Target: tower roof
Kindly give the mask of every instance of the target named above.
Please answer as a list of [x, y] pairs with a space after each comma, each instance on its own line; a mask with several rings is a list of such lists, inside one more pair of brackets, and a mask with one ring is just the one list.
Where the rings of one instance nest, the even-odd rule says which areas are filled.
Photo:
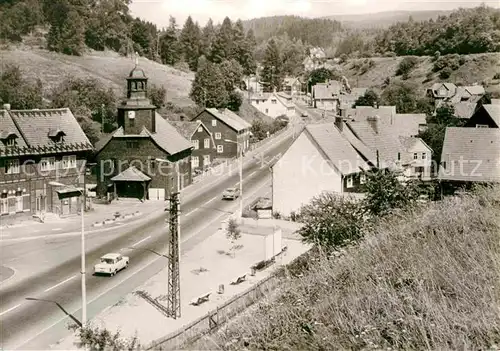
[[139, 68], [137, 64], [136, 64], [134, 68], [130, 71], [128, 78], [137, 79], [147, 79], [147, 77], [143, 69]]

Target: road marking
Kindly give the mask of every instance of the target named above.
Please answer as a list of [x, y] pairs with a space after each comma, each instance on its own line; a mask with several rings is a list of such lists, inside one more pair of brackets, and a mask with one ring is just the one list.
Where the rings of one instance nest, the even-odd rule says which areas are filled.
[[147, 236], [149, 237], [144, 238], [132, 245], [132, 247], [134, 247], [139, 244], [151, 238], [151, 236]]
[[[110, 291], [114, 289], [132, 277], [156, 262], [161, 259], [166, 259], [162, 256], [158, 256], [150, 262], [146, 264], [139, 269], [132, 273], [104, 291], [92, 299], [88, 301], [88, 305], [93, 302], [97, 300]], [[39, 336], [65, 320], [69, 317], [65, 316], [60, 319], [51, 325], [45, 328], [27, 340], [24, 340], [22, 344], [10, 349], [16, 350], [21, 348], [20, 347], [30, 342]], [[210, 222], [205, 226], [201, 229], [193, 231], [192, 235], [188, 237], [184, 237], [181, 243], [185, 242], [195, 235], [199, 234], [200, 231], [205, 229], [218, 219], [227, 214], [228, 213], [223, 213]], [[252, 197], [254, 195], [263, 188], [270, 183], [267, 181], [252, 193], [248, 198]], [[82, 308], [78, 308], [77, 310], [73, 311], [73, 315]], [[97, 317], [101, 312], [101, 311], [96, 314]], [[9, 312], [6, 311], [2, 313]], [[13, 307], [17, 308], [18, 306]]]
[[249, 177], [253, 176], [256, 172], [257, 171], [254, 171], [247, 176], [248, 177]]
[[74, 275], [69, 278], [49, 288], [44, 291], [45, 292], [47, 292], [53, 289], [58, 287], [67, 282], [76, 277], [76, 275]]
[[197, 208], [196, 208], [191, 211], [185, 214], [186, 217], [190, 215], [197, 210], [199, 209]]
[[53, 228], [52, 231], [55, 231], [62, 230], [62, 228]]
[[0, 317], [1, 316], [21, 306], [21, 304], [18, 304], [12, 307], [7, 310], [4, 311], [0, 313]]
[[214, 197], [205, 203], [207, 204], [217, 199], [219, 197], [216, 196]]

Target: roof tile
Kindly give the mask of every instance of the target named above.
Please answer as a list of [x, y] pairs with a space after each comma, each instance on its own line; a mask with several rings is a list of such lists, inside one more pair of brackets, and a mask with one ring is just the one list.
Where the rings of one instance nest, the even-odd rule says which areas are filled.
[[215, 117], [223, 122], [235, 130], [238, 131], [251, 128], [251, 125], [239, 116], [233, 112], [228, 109], [219, 110], [215, 108], [207, 108], [206, 110]]

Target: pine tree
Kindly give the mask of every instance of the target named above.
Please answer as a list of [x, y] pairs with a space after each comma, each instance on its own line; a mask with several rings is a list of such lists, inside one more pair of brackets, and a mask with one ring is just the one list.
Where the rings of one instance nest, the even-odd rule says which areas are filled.
[[179, 42], [185, 62], [189, 65], [189, 68], [193, 71], [197, 70], [198, 59], [200, 55], [200, 46], [201, 32], [199, 26], [193, 22], [191, 16], [189, 16], [186, 21], [180, 35]]
[[212, 19], [209, 19], [202, 31], [201, 38], [200, 53], [206, 57], [208, 57], [210, 53], [212, 44], [215, 36], [215, 30], [214, 28]]
[[281, 90], [282, 80], [282, 60], [280, 52], [276, 42], [274, 39], [270, 39], [268, 43], [264, 57], [263, 64], [262, 79], [265, 84], [265, 91], [271, 91], [274, 89]]
[[256, 41], [254, 33], [251, 28], [247, 33], [244, 40], [243, 47], [241, 52], [239, 61], [242, 66], [244, 71], [243, 70], [244, 75], [252, 75], [256, 73], [257, 65], [254, 54], [256, 47]]
[[225, 59], [230, 59], [234, 51], [234, 46], [233, 39], [234, 35], [231, 21], [227, 16], [223, 22], [216, 34], [210, 51], [209, 60], [214, 63], [221, 63]]
[[191, 90], [190, 95], [191, 99], [200, 107], [217, 108], [225, 108], [227, 105], [230, 98], [225, 86], [226, 81], [218, 65], [208, 61], [205, 66], [197, 71]]
[[179, 45], [177, 34], [177, 26], [176, 21], [174, 17], [170, 16], [169, 25], [167, 29], [163, 34], [160, 39], [161, 60], [164, 64], [173, 65], [178, 62], [180, 58], [180, 54]]

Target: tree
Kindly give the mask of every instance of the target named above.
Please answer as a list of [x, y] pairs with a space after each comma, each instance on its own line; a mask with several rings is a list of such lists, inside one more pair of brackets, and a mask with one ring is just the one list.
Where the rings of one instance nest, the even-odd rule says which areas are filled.
[[399, 80], [397, 80], [390, 83], [383, 92], [381, 96], [381, 104], [389, 106], [396, 106], [397, 113], [412, 113], [417, 112], [418, 90], [417, 86], [408, 82], [404, 82]]
[[379, 104], [380, 100], [377, 94], [371, 89], [370, 89], [366, 91], [364, 95], [360, 97], [355, 101], [354, 106], [375, 106]]
[[161, 35], [160, 39], [160, 43], [161, 59], [163, 64], [173, 65], [180, 60], [180, 52], [179, 43], [177, 35], [177, 26], [176, 21], [174, 17], [170, 16], [169, 25], [166, 31]]
[[152, 103], [152, 104], [158, 108], [161, 108], [165, 106], [166, 94], [166, 90], [164, 86], [159, 87], [153, 84], [153, 85], [149, 86], [148, 89], [148, 96]]
[[417, 57], [411, 56], [407, 56], [402, 59], [399, 64], [396, 73], [396, 75], [402, 75], [403, 77], [407, 77], [411, 71], [415, 68], [419, 61]]
[[200, 49], [200, 53], [206, 57], [210, 55], [211, 50], [211, 46], [213, 42], [215, 35], [215, 30], [214, 28], [212, 19], [209, 19], [206, 24], [202, 31], [201, 36]]
[[181, 50], [183, 55], [184, 61], [188, 63], [190, 70], [195, 71], [197, 70], [198, 59], [200, 55], [200, 49], [201, 32], [199, 26], [193, 22], [191, 16], [188, 16], [180, 35], [179, 42]]
[[115, 95], [112, 89], [108, 89], [98, 80], [94, 78], [85, 78], [87, 79], [73, 77], [69, 77], [52, 91], [50, 96], [52, 108], [58, 108], [67, 107], [73, 110], [83, 107], [89, 108], [93, 120], [110, 124], [115, 121], [116, 99]]
[[419, 189], [416, 183], [412, 181], [403, 182], [399, 178], [400, 174], [383, 169], [379, 169], [368, 173], [367, 179], [364, 187], [365, 195], [363, 202], [364, 209], [367, 214], [371, 216], [384, 216], [391, 213], [395, 209], [405, 209], [415, 204], [420, 194]]
[[235, 90], [233, 90], [233, 91], [229, 93], [228, 103], [227, 104], [227, 108], [233, 111], [238, 111], [240, 107], [243, 102], [243, 97], [241, 93]]
[[265, 84], [265, 88], [267, 91], [271, 91], [274, 89], [281, 90], [282, 82], [282, 57], [276, 42], [274, 39], [270, 39], [267, 46], [263, 62], [262, 80]]
[[241, 54], [240, 62], [244, 70], [244, 74], [248, 76], [249, 75], [255, 74], [257, 68], [257, 64], [255, 59], [254, 54], [256, 47], [256, 41], [253, 29], [249, 29], [246, 35], [244, 45], [244, 49]]
[[228, 92], [232, 92], [235, 88], [240, 86], [240, 81], [241, 83], [243, 73], [243, 69], [239, 63], [234, 59], [229, 60], [224, 60], [219, 64], [219, 68], [225, 80], [225, 87]]
[[341, 78], [338, 75], [331, 70], [326, 68], [319, 68], [310, 72], [308, 79], [309, 84], [309, 88], [317, 84], [318, 83], [323, 83], [327, 81], [328, 80], [337, 79]]
[[214, 63], [220, 63], [224, 60], [233, 58], [235, 47], [233, 42], [234, 34], [231, 20], [226, 16], [221, 26], [215, 35], [210, 51], [209, 60]]
[[363, 219], [363, 211], [361, 207], [358, 203], [351, 199], [344, 198], [332, 192], [325, 192], [313, 198], [309, 204], [302, 206], [299, 211], [297, 220], [304, 224], [299, 231], [304, 242], [320, 245], [328, 251], [347, 244], [352, 241], [355, 241], [362, 237]]
[[19, 66], [11, 65], [7, 65], [4, 70], [0, 75], [0, 103], [9, 103], [12, 109], [26, 109], [41, 108], [43, 103], [43, 84], [38, 78], [34, 84], [33, 84], [23, 78], [23, 74]]
[[191, 99], [200, 107], [217, 108], [224, 108], [227, 106], [229, 99], [229, 95], [226, 89], [226, 79], [222, 74], [219, 66], [211, 62], [207, 62], [205, 68], [197, 70], [190, 94]]
[[237, 245], [234, 245], [237, 240], [241, 238], [241, 231], [238, 223], [234, 218], [230, 218], [226, 229], [226, 236], [230, 241], [233, 246], [232, 246], [230, 251], [231, 251], [233, 256], [234, 258], [236, 247], [237, 249]]

